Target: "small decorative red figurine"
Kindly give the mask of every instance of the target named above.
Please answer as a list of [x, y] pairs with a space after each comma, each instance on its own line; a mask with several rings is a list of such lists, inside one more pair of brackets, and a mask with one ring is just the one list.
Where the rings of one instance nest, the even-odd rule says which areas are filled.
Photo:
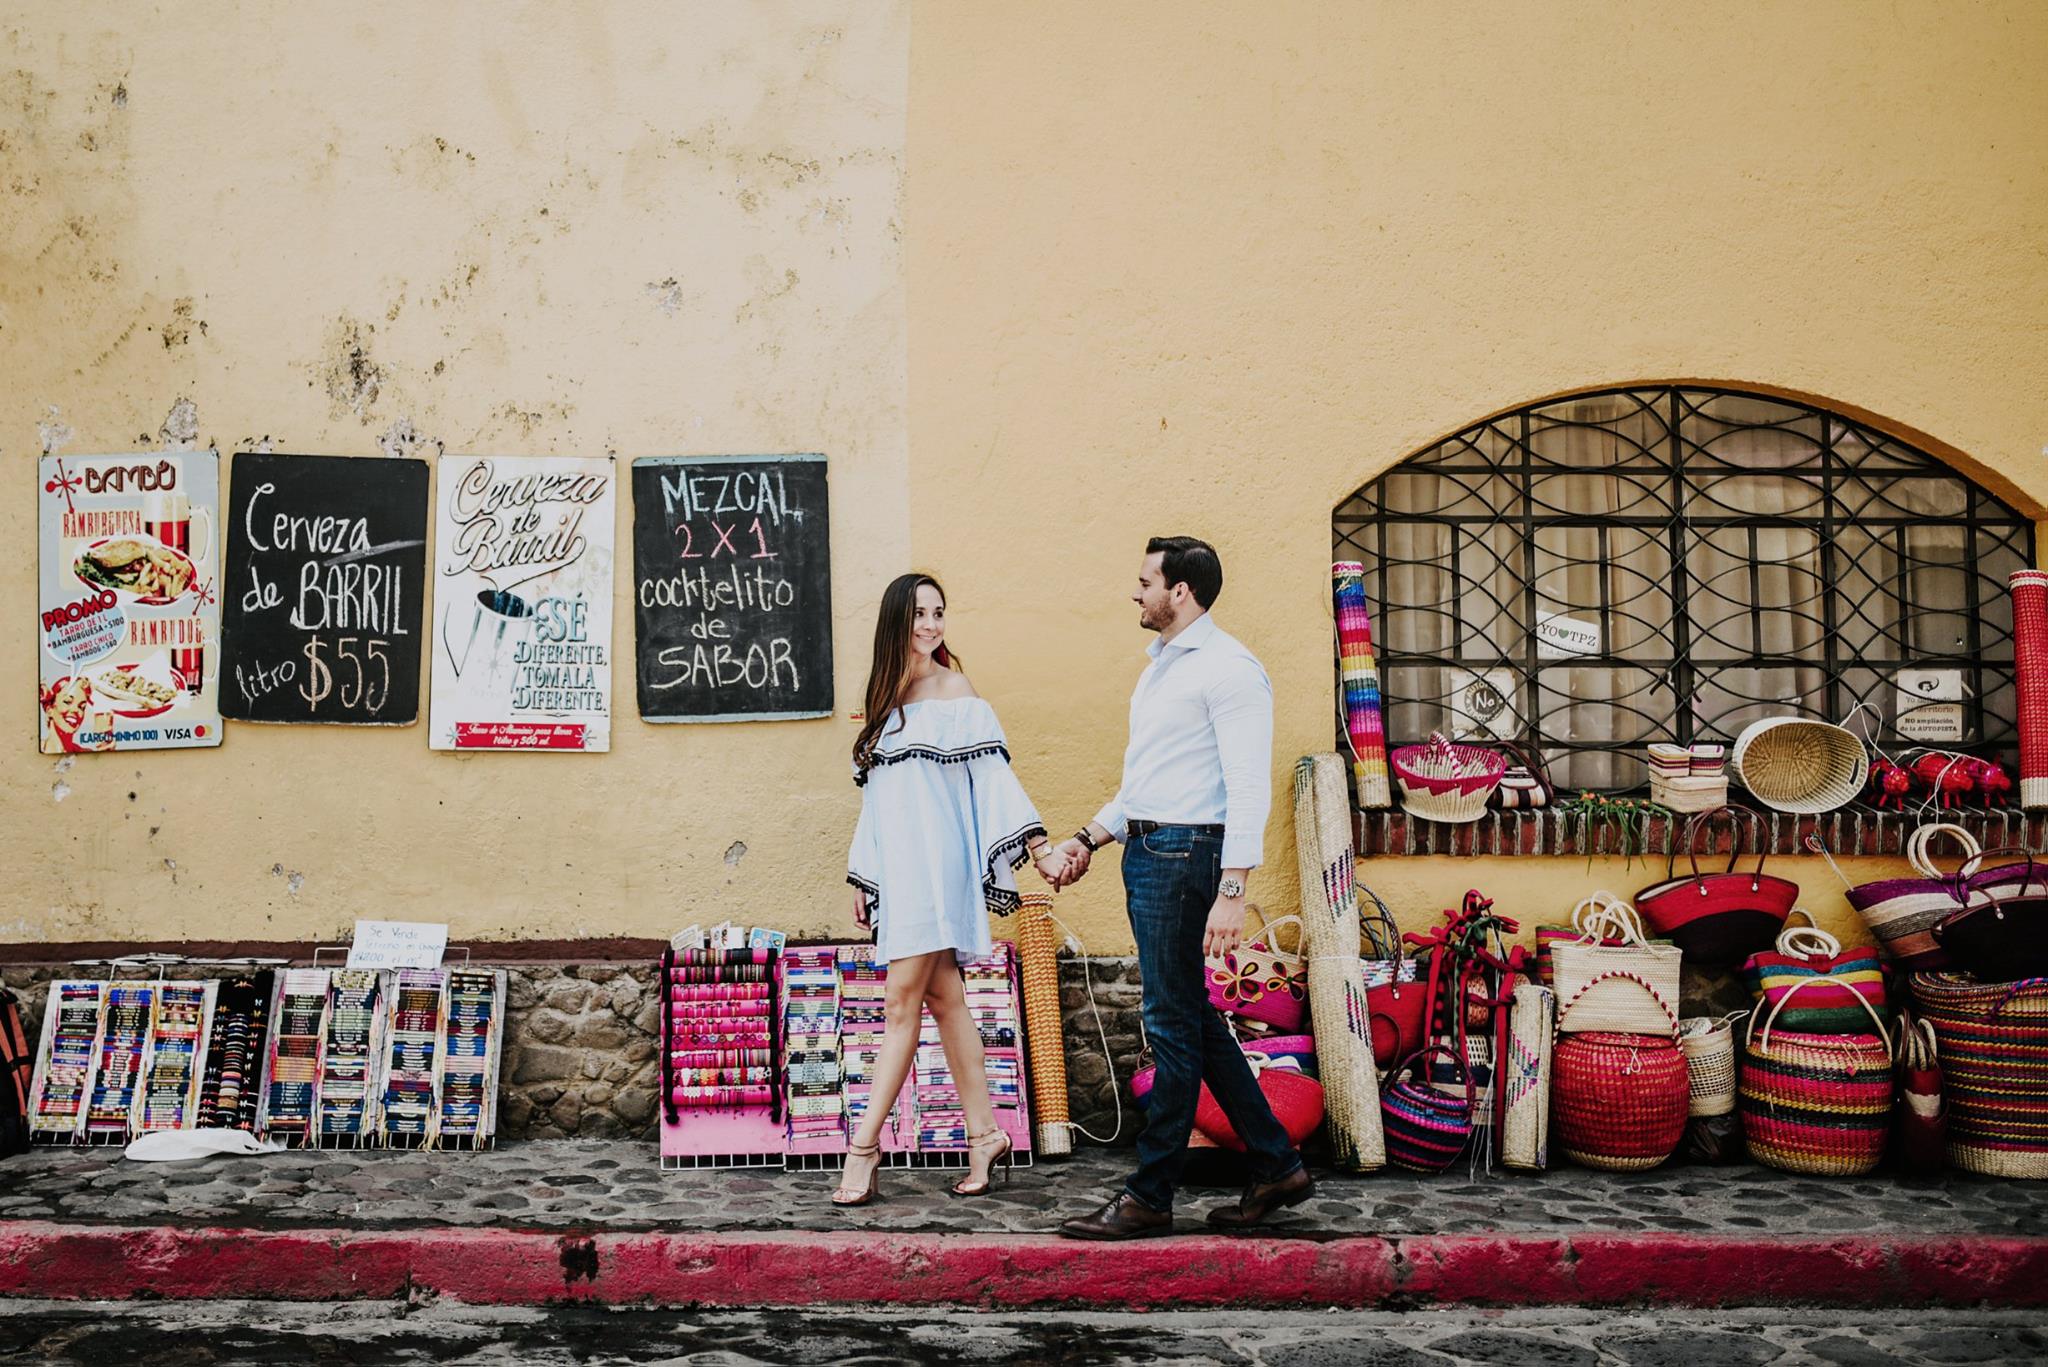
[[1936, 797], [1939, 808], [1946, 811], [1961, 805], [1976, 788], [1976, 780], [1971, 766], [1973, 762], [1969, 757], [1935, 752], [1922, 755], [1913, 760], [1910, 767], [1914, 775]]
[[2011, 774], [2000, 764], [1991, 760], [1976, 759], [1972, 761], [1972, 775], [1977, 789], [1987, 807], [2002, 808], [2010, 804], [2014, 785]]
[[1872, 805], [1879, 809], [1890, 807], [1902, 813], [1905, 809], [1907, 796], [1913, 786], [1913, 775], [1887, 760], [1880, 759], [1871, 764], [1870, 789], [1872, 796]]

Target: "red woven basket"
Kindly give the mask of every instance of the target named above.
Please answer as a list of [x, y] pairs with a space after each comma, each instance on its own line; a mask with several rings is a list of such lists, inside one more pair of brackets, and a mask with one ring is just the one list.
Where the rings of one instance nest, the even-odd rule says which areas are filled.
[[[1283, 1068], [1265, 1068], [1258, 1073], [1257, 1084], [1292, 1143], [1300, 1145], [1321, 1125], [1326, 1107], [1322, 1083], [1299, 1072]], [[1195, 1119], [1196, 1128], [1224, 1149], [1241, 1152], [1248, 1148], [1205, 1083], [1200, 1090]]]
[[[1656, 1167], [1672, 1155], [1684, 1133], [1689, 1114], [1689, 1073], [1679, 1041], [1679, 1024], [1667, 1005], [1669, 1036], [1599, 1032], [1563, 1033], [1564, 1020], [1575, 1000], [1558, 1015], [1552, 1061], [1552, 1122], [1562, 1152], [1574, 1162], [1598, 1170], [1633, 1171]], [[1655, 997], [1648, 985], [1633, 975], [1625, 975]]]
[[1883, 1155], [1894, 1106], [1893, 1055], [1884, 1023], [1865, 999], [1855, 996], [1877, 1033], [1807, 1033], [1773, 1029], [1779, 1014], [1799, 991], [1825, 981], [1819, 976], [1802, 979], [1773, 1005], [1759, 1037], [1756, 1031], [1761, 1010], [1752, 1013], [1745, 1038], [1738, 1099], [1743, 1131], [1752, 1158], [1772, 1168], [1809, 1175], [1860, 1176], [1876, 1168]]
[[1553, 1120], [1564, 1155], [1583, 1166], [1600, 1170], [1629, 1171], [1653, 1168], [1670, 1158], [1683, 1134], [1688, 1116], [1689, 1094], [1687, 1065], [1677, 1040], [1656, 1036], [1579, 1032], [1558, 1037], [1553, 1050]]
[[[1633, 900], [1648, 929], [1679, 944], [1688, 964], [1712, 968], [1734, 967], [1750, 954], [1770, 947], [1797, 900], [1799, 888], [1796, 882], [1764, 873], [1764, 837], [1757, 814], [1742, 808], [1724, 807], [1694, 815], [1687, 824], [1683, 838], [1693, 869], [1689, 876], [1671, 876], [1677, 851], [1674, 847], [1666, 879], [1640, 890]], [[1712, 832], [1713, 818], [1726, 813], [1732, 829], [1739, 818], [1749, 822], [1760, 853], [1754, 871], [1736, 871], [1740, 838], [1731, 828], [1729, 864], [1725, 870], [1702, 872], [1699, 866], [1699, 835]]]

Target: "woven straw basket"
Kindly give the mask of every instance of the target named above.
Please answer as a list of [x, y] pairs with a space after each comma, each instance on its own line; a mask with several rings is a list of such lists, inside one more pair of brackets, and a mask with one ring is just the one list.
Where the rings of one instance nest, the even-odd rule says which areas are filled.
[[1817, 976], [1799, 981], [1764, 1014], [1761, 1006], [1752, 1012], [1746, 1029], [1739, 1092], [1743, 1132], [1751, 1157], [1759, 1163], [1788, 1172], [1827, 1176], [1859, 1176], [1874, 1170], [1882, 1158], [1891, 1123], [1895, 1092], [1892, 1045], [1884, 1023], [1865, 1000], [1858, 996], [1875, 1034], [1815, 1033], [1774, 1030], [1778, 1016], [1798, 992], [1826, 980]]
[[1732, 775], [1761, 803], [1778, 811], [1797, 814], [1817, 814], [1831, 811], [1855, 799], [1863, 791], [1868, 775], [1868, 755], [1862, 741], [1846, 728], [1810, 719], [1794, 717], [1772, 717], [1751, 724], [1739, 734], [1729, 760]]
[[1692, 1017], [1681, 1021], [1680, 1044], [1688, 1065], [1689, 1116], [1710, 1117], [1730, 1114], [1736, 1107], [1737, 1079], [1733, 1024], [1747, 1013], [1736, 1012], [1722, 1017]]
[[1389, 762], [1402, 794], [1402, 807], [1413, 816], [1446, 824], [1467, 823], [1479, 820], [1486, 814], [1488, 801], [1507, 769], [1507, 756], [1484, 747], [1450, 743], [1440, 734], [1433, 734], [1427, 743], [1402, 747], [1391, 753]]
[[1634, 972], [1612, 972], [1613, 986], [1636, 993], [1662, 1015], [1658, 1030], [1583, 1031], [1568, 1023], [1582, 997], [1564, 1001], [1556, 1020], [1553, 1059], [1553, 1118], [1561, 1151], [1580, 1166], [1609, 1171], [1636, 1171], [1658, 1166], [1673, 1153], [1687, 1126], [1688, 1065], [1679, 1043], [1679, 1020], [1645, 979]]
[[1948, 1114], [1948, 1157], [1954, 1166], [1973, 1173], [2007, 1178], [2048, 1179], [2048, 978], [2008, 983], [1980, 983], [1962, 973], [1922, 972], [1912, 975], [1911, 990], [1923, 1021], [1931, 1023], [1936, 1036]]
[[[1566, 1005], [1561, 1005], [1557, 1030], [1632, 1033], [1666, 1033], [1676, 1029], [1672, 1021], [1679, 998], [1681, 951], [1670, 943], [1648, 943], [1633, 908], [1610, 893], [1596, 893], [1574, 910], [1574, 923], [1583, 927], [1581, 940], [1552, 944], [1554, 987], [1560, 1004], [1574, 1004], [1566, 1025]], [[1645, 991], [1616, 975], [1640, 976]], [[1589, 914], [1581, 914], [1589, 903], [1594, 905]]]
[[1965, 904], [1958, 894], [1961, 878], [1944, 872], [1933, 860], [1934, 843], [1941, 838], [1953, 839], [1967, 859], [1982, 854], [1981, 847], [1965, 828], [1948, 822], [1917, 827], [1906, 842], [1905, 855], [1917, 877], [1883, 879], [1850, 887], [1846, 895], [1886, 957], [1903, 969], [1917, 971], [1945, 968], [1948, 954], [1933, 937], [1934, 927]]

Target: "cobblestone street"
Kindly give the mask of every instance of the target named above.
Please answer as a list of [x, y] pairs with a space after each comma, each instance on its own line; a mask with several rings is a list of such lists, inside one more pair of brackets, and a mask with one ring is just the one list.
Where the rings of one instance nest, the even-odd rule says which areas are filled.
[[[168, 1164], [126, 1163], [117, 1149], [49, 1148], [9, 1160], [0, 1172], [0, 1219], [271, 1227], [314, 1224], [370, 1229], [424, 1225], [729, 1231], [868, 1229], [950, 1233], [1039, 1233], [1115, 1191], [1127, 1170], [1130, 1152], [1084, 1148], [1068, 1159], [1020, 1169], [988, 1198], [959, 1202], [945, 1192], [958, 1172], [892, 1169], [882, 1175], [883, 1201], [863, 1210], [837, 1210], [826, 1203], [835, 1175], [769, 1170], [663, 1172], [650, 1143], [534, 1140], [479, 1154], [440, 1152], [302, 1152]], [[1707, 1234], [1970, 1233], [2016, 1236], [2048, 1235], [2048, 1185], [2002, 1182], [1955, 1174], [1933, 1181], [1880, 1176], [1855, 1181], [1808, 1180], [1761, 1167], [1669, 1168], [1634, 1174], [1599, 1173], [1563, 1165], [1543, 1174], [1421, 1177], [1391, 1171], [1358, 1177], [1320, 1172], [1318, 1196], [1269, 1227], [1270, 1235], [1407, 1235], [1549, 1231], [1654, 1231]], [[1197, 1188], [1178, 1211], [1184, 1231], [1199, 1229], [1199, 1214], [1234, 1191]], [[1207, 1174], [1230, 1189], [1236, 1174], [1217, 1168]]]
[[121, 1367], [125, 1364], [432, 1363], [450, 1367], [493, 1364], [864, 1364], [959, 1362], [1095, 1367], [1156, 1361], [1255, 1367], [1442, 1367], [1471, 1363], [1515, 1367], [1762, 1367], [1766, 1364], [1877, 1367], [1887, 1364], [2000, 1364], [2038, 1362], [2048, 1353], [2048, 1317], [2037, 1313], [1919, 1312], [1903, 1315], [1776, 1311], [1602, 1315], [1578, 1311], [1452, 1312], [1269, 1312], [1035, 1315], [810, 1312], [716, 1313], [379, 1305], [312, 1306], [266, 1302], [218, 1302], [180, 1305], [0, 1302], [0, 1362]]

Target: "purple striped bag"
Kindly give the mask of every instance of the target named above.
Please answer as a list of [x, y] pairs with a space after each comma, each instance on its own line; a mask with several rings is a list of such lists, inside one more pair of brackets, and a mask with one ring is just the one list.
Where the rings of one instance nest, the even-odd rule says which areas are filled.
[[[1455, 1050], [1434, 1044], [1410, 1056], [1395, 1071], [1395, 1078], [1381, 1093], [1387, 1159], [1398, 1166], [1422, 1173], [1442, 1173], [1464, 1151], [1474, 1131], [1475, 1100], [1470, 1069]], [[1464, 1071], [1465, 1090], [1462, 1095], [1448, 1094], [1415, 1074], [1426, 1073], [1431, 1059], [1442, 1054]]]
[[1882, 879], [1849, 888], [1846, 895], [1887, 958], [1907, 972], [1944, 967], [1948, 958], [1931, 933], [1937, 923], [1960, 908], [1954, 880], [1932, 862], [1933, 842], [1943, 836], [1953, 838], [1967, 857], [1981, 853], [1977, 842], [1961, 826], [1943, 823], [1916, 828], [1907, 841], [1905, 855], [1916, 877]]
[[[1908, 839], [1905, 855], [1918, 877], [1882, 879], [1850, 888], [1846, 895], [1887, 958], [1904, 971], [1933, 971], [1950, 966], [1950, 955], [1934, 937], [1934, 926], [1967, 907], [1983, 906], [2008, 897], [2048, 895], [2048, 865], [2038, 865], [2029, 860], [1983, 867], [1984, 852], [1962, 827], [1945, 822], [1917, 828]], [[1934, 841], [1944, 836], [1953, 838], [1966, 858], [1955, 874], [1944, 873], [1933, 861]]]

